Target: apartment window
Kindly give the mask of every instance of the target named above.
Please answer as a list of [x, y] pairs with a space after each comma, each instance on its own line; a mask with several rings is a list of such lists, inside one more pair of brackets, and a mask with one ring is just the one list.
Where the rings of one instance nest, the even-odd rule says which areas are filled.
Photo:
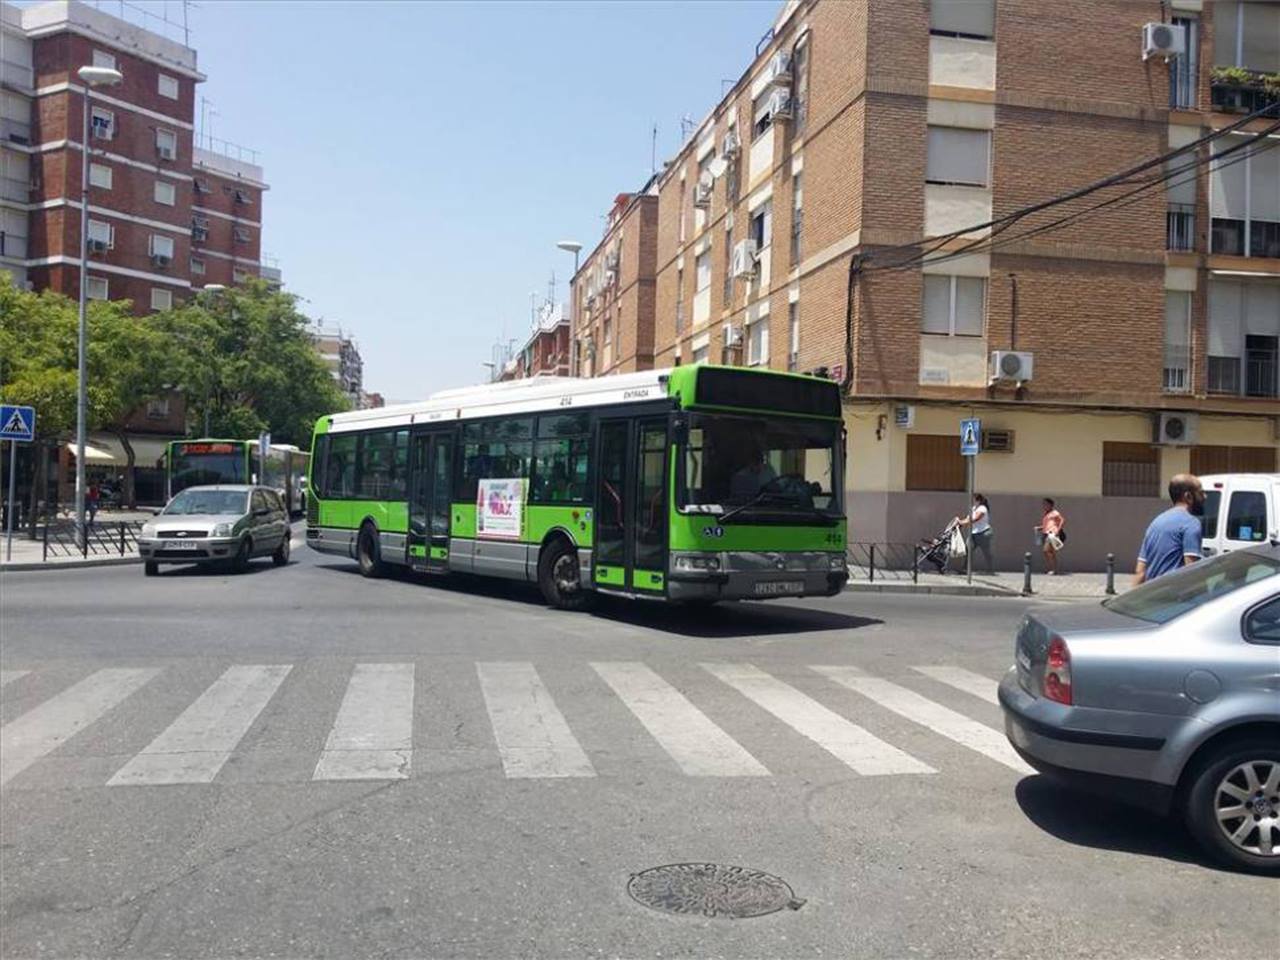
[[679, 242], [683, 243], [686, 238], [686, 214], [687, 184], [681, 180], [680, 189], [679, 220], [678, 231]]
[[807, 120], [809, 75], [809, 35], [805, 34], [794, 46], [792, 54], [792, 66], [793, 86], [792, 90], [793, 128], [795, 135], [799, 135], [803, 130]]
[[1163, 378], [1163, 388], [1166, 392], [1177, 393], [1189, 392], [1191, 386], [1190, 365], [1191, 293], [1187, 291], [1166, 291]]
[[725, 229], [724, 238], [722, 309], [728, 309], [732, 306], [733, 292], [732, 259], [732, 235], [731, 230]]
[[769, 358], [769, 319], [767, 314], [747, 323], [746, 327], [747, 355], [748, 365], [767, 365]]
[[1214, 63], [1218, 66], [1235, 66], [1262, 73], [1280, 72], [1280, 45], [1276, 39], [1280, 34], [1280, 5], [1259, 0], [1219, 0], [1214, 5]]
[[236, 226], [232, 228], [233, 241], [240, 243], [246, 243], [250, 241], [250, 234], [248, 229], [244, 227]]
[[798, 264], [801, 260], [803, 220], [803, 191], [802, 174], [798, 173], [792, 177], [793, 201], [793, 210], [790, 243], [790, 261], [792, 265]]
[[758, 253], [770, 246], [772, 229], [771, 201], [767, 201], [752, 213], [749, 228], [749, 235], [751, 239], [755, 240]]
[[984, 331], [986, 279], [981, 278], [938, 275], [924, 275], [922, 334], [981, 337]]
[[92, 54], [93, 66], [101, 68], [117, 69], [117, 62], [114, 55], [106, 51], [95, 49]]
[[[1258, 146], [1238, 150], [1210, 166], [1210, 203], [1211, 223], [1210, 252], [1227, 255], [1280, 258], [1280, 137], [1269, 137]], [[1254, 135], [1228, 135], [1217, 140], [1212, 148], [1215, 155], [1250, 141]]]
[[193, 181], [194, 189], [196, 193], [205, 194], [209, 194], [213, 191], [208, 180], [197, 176]]
[[208, 241], [209, 222], [208, 218], [199, 216], [193, 216], [192, 221], [192, 237], [193, 241], [202, 243]]
[[248, 282], [252, 275], [249, 271], [248, 271], [238, 267], [233, 268], [233, 282], [236, 284], [243, 284]]
[[978, 39], [991, 39], [994, 35], [994, 0], [932, 0], [930, 7], [930, 33], [936, 35]]
[[163, 260], [167, 263], [172, 260], [174, 252], [174, 242], [171, 237], [158, 234], [151, 234], [149, 244], [149, 251], [153, 261]]
[[906, 490], [962, 491], [966, 489], [966, 460], [961, 454], [958, 434], [936, 435], [909, 433], [907, 439], [905, 483]]
[[1265, 397], [1276, 397], [1280, 373], [1277, 369], [1278, 346], [1280, 342], [1280, 283], [1230, 281], [1213, 279], [1209, 282], [1208, 299], [1207, 390], [1212, 393]]
[[693, 349], [691, 355], [691, 364], [707, 363], [709, 355], [709, 345], [704, 345], [700, 347]]
[[1103, 441], [1102, 496], [1145, 497], [1156, 497], [1160, 495], [1160, 461], [1158, 447], [1145, 443]]
[[179, 84], [177, 79], [164, 74], [160, 74], [158, 78], [158, 91], [160, 95], [169, 99], [177, 100], [179, 97]]
[[152, 311], [163, 311], [171, 309], [173, 304], [172, 291], [167, 289], [159, 288], [152, 288], [150, 292], [150, 302]]
[[111, 167], [104, 165], [91, 162], [89, 170], [89, 181], [92, 186], [104, 189], [111, 189], [113, 182], [113, 171]]
[[[159, 397], [147, 401], [146, 408], [146, 417], [149, 419], [166, 419], [170, 414], [170, 399], [167, 397]], [[153, 290], [153, 303], [155, 298], [154, 294], [158, 291]], [[153, 309], [161, 309], [153, 307]]]
[[740, 161], [740, 154], [736, 152], [729, 162], [727, 173], [727, 208], [731, 210], [736, 205], [740, 198], [743, 165]]
[[87, 278], [86, 289], [86, 295], [88, 299], [99, 300], [107, 300], [109, 291], [107, 278], [91, 276]]
[[248, 205], [252, 203], [251, 197], [248, 192], [242, 189], [237, 189], [233, 191], [233, 198], [235, 203], [243, 205]]
[[173, 183], [162, 180], [157, 180], [154, 184], [154, 200], [158, 203], [171, 206], [175, 204], [176, 200], [176, 189]]
[[928, 183], [954, 185], [989, 186], [991, 132], [987, 130], [977, 130], [951, 127], [929, 126], [926, 179]]
[[91, 118], [90, 125], [92, 138], [106, 140], [113, 139], [115, 131], [114, 112], [94, 105], [91, 109]]
[[1183, 33], [1185, 54], [1174, 57], [1170, 62], [1170, 109], [1195, 109], [1197, 102], [1199, 30], [1199, 20], [1192, 16], [1180, 16], [1172, 18], [1173, 27]]
[[711, 281], [711, 256], [709, 248], [695, 258], [695, 294], [709, 288]]
[[603, 326], [602, 342], [603, 346], [602, 366], [605, 368], [611, 366], [613, 358], [613, 325], [611, 319], [605, 319]]
[[155, 132], [156, 138], [156, 149], [158, 154], [162, 159], [173, 160], [177, 155], [177, 137], [176, 132], [162, 128], [157, 128]]
[[107, 222], [90, 219], [87, 226], [87, 237], [91, 247], [96, 245], [101, 249], [110, 249], [114, 247], [114, 227]]
[[197, 276], [203, 276], [206, 272], [206, 264], [204, 259], [196, 257], [190, 257], [189, 262], [190, 274]]
[[684, 324], [684, 308], [683, 291], [684, 287], [683, 274], [683, 268], [678, 268], [676, 275], [676, 301], [675, 328], [677, 335], [683, 330]]
[[787, 367], [788, 371], [795, 372], [798, 368], [799, 345], [800, 339], [800, 330], [798, 306], [798, 300], [792, 300], [788, 306], [789, 347]]
[[773, 87], [765, 89], [753, 102], [753, 140], [758, 138], [766, 132], [772, 126], [773, 120], [772, 114], [773, 94]]

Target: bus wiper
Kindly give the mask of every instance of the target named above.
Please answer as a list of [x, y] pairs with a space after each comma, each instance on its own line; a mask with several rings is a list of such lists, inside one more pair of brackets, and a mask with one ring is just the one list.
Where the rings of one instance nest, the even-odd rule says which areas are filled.
[[794, 498], [787, 496], [776, 491], [766, 490], [761, 490], [746, 502], [722, 514], [719, 519], [721, 523], [727, 522], [732, 518], [745, 510], [762, 502], [769, 498], [782, 500], [786, 502], [795, 502]]

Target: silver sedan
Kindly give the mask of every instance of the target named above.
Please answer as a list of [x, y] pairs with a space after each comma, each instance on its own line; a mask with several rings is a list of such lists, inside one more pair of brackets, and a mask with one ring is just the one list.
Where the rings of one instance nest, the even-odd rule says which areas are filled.
[[160, 563], [203, 563], [226, 562], [242, 571], [254, 557], [269, 556], [278, 567], [289, 563], [290, 533], [287, 511], [278, 492], [270, 488], [246, 485], [191, 486], [177, 494], [155, 518], [144, 524], [139, 537], [139, 548], [146, 576], [156, 575]]
[[1097, 605], [1032, 610], [1022, 621], [1015, 644], [1015, 662], [998, 688], [1009, 740], [1026, 761], [1046, 774], [1163, 812], [1179, 812], [1200, 844], [1218, 861], [1259, 872], [1280, 875], [1280, 543], [1204, 560]]

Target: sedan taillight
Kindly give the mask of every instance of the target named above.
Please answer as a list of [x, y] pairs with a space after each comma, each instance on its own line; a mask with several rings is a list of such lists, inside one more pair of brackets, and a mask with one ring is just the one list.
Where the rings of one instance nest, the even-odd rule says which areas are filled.
[[1067, 705], [1072, 705], [1071, 661], [1069, 648], [1064, 640], [1058, 636], [1052, 636], [1048, 650], [1044, 677], [1042, 683], [1042, 693], [1045, 698]]

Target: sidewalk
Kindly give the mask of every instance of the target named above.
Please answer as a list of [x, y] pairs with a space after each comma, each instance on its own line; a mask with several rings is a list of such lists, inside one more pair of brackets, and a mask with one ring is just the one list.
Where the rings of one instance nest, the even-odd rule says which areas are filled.
[[[923, 572], [914, 583], [908, 575], [891, 574], [887, 577], [880, 575], [872, 582], [863, 577], [851, 579], [845, 590], [851, 591], [980, 596], [1022, 596], [1024, 577], [1020, 572], [998, 572], [991, 575], [974, 573], [972, 585], [968, 583], [963, 573], [942, 575]], [[1032, 597], [1047, 600], [1074, 600], [1106, 597], [1106, 575], [1102, 573], [1075, 573], [1052, 577], [1032, 572]], [[1130, 582], [1128, 575], [1117, 572], [1114, 579], [1116, 592], [1121, 593], [1128, 589]]]
[[[97, 553], [90, 552], [87, 556], [75, 555], [67, 556], [64, 549], [55, 550], [51, 542], [48, 559], [44, 559], [44, 547], [38, 531], [37, 539], [31, 541], [25, 529], [14, 529], [11, 560], [6, 560], [4, 531], [0, 529], [0, 569], [18, 571], [76, 567], [88, 567], [138, 563], [139, 557], [133, 542], [129, 543], [123, 555], [118, 552], [104, 552], [100, 544]], [[151, 510], [114, 510], [98, 512], [95, 525], [105, 539], [112, 539], [112, 530], [122, 522], [131, 523], [150, 519], [156, 512]]]

